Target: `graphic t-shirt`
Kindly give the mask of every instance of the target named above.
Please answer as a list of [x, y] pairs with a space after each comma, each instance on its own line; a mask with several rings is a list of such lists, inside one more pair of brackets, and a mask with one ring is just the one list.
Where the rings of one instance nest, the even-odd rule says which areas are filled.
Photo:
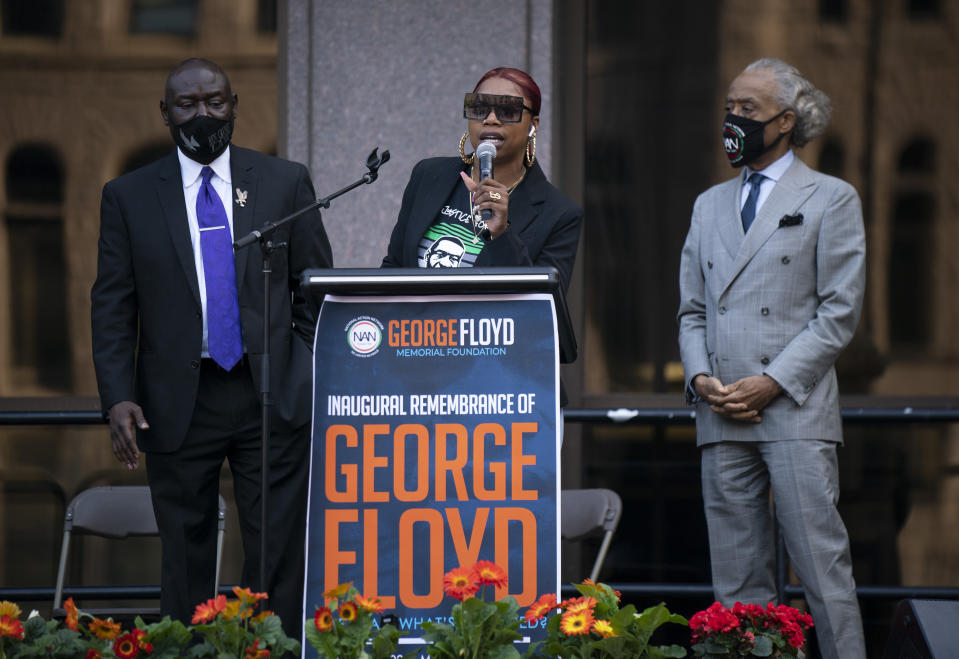
[[473, 211], [476, 222], [475, 231], [470, 211], [470, 196], [465, 184], [461, 181], [454, 189], [447, 201], [421, 239], [418, 248], [418, 266], [422, 268], [465, 267], [472, 267], [485, 244], [476, 236], [485, 226], [479, 211]]

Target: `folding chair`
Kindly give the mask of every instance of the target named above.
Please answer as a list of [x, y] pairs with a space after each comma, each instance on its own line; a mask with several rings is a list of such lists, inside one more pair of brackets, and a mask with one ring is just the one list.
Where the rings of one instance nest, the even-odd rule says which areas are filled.
[[[114, 539], [122, 539], [138, 536], [159, 536], [149, 486], [105, 486], [87, 489], [75, 496], [67, 507], [53, 605], [53, 615], [62, 617], [65, 613], [62, 607], [62, 599], [69, 552], [71, 535], [76, 533]], [[219, 495], [217, 522], [217, 543], [214, 592], [210, 596], [214, 598], [218, 590], [226, 515], [226, 505], [223, 497]], [[83, 609], [87, 612], [98, 617], [115, 617], [140, 615], [146, 617], [159, 617], [159, 607], [142, 608]]]
[[620, 519], [622, 511], [622, 501], [617, 493], [608, 489], [573, 489], [561, 491], [561, 536], [566, 541], [578, 541], [596, 535], [602, 534], [603, 538], [589, 578], [596, 581], [604, 562], [611, 541]]

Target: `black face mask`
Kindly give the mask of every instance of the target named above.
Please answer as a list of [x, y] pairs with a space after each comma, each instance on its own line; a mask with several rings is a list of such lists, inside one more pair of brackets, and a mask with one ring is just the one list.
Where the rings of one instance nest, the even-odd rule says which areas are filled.
[[178, 125], [170, 124], [171, 135], [179, 148], [191, 159], [200, 162], [211, 162], [223, 152], [229, 144], [232, 136], [234, 123], [233, 119], [218, 119], [208, 116], [200, 115]]
[[722, 138], [725, 151], [731, 165], [737, 168], [748, 164], [774, 147], [785, 134], [781, 133], [768, 147], [764, 143], [764, 129], [766, 125], [783, 115], [787, 110], [783, 110], [778, 114], [764, 122], [742, 117], [728, 113], [724, 122]]

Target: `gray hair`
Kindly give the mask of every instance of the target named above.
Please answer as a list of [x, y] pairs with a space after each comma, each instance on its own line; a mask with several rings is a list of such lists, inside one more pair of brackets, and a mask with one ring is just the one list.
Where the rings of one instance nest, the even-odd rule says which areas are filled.
[[777, 83], [778, 90], [775, 100], [781, 109], [794, 111], [796, 118], [796, 122], [790, 137], [790, 143], [800, 147], [823, 134], [830, 121], [832, 107], [830, 99], [825, 93], [818, 89], [793, 66], [774, 58], [762, 58], [748, 65], [743, 71], [767, 70], [772, 73]]

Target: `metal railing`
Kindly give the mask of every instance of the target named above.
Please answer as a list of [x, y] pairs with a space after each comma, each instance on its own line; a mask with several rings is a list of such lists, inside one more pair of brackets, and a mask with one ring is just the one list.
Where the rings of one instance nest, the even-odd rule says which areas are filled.
[[[692, 425], [695, 421], [695, 411], [688, 407], [646, 407], [642, 408], [563, 409], [565, 423], [632, 425]], [[841, 411], [843, 422], [853, 424], [878, 423], [912, 424], [917, 423], [959, 423], [959, 405], [933, 406], [918, 406], [887, 403], [883, 405], [845, 405]], [[0, 426], [79, 425], [97, 425], [105, 423], [99, 410], [0, 410]], [[610, 585], [625, 594], [640, 597], [712, 597], [712, 586], [707, 583], [615, 583]], [[856, 586], [859, 599], [903, 599], [916, 598], [959, 599], [959, 587], [929, 587], [877, 585], [873, 586]], [[159, 586], [75, 586], [64, 588], [64, 597], [103, 599], [154, 599], [159, 597]], [[55, 589], [51, 587], [0, 587], [0, 598], [18, 601], [52, 601]], [[803, 588], [786, 583], [785, 547], [780, 537], [778, 544], [777, 588], [781, 601], [804, 597]], [[230, 594], [231, 585], [222, 585], [219, 592]], [[881, 401], [881, 399], [862, 397], [861, 401]], [[564, 593], [572, 593], [571, 588], [564, 588]]]

